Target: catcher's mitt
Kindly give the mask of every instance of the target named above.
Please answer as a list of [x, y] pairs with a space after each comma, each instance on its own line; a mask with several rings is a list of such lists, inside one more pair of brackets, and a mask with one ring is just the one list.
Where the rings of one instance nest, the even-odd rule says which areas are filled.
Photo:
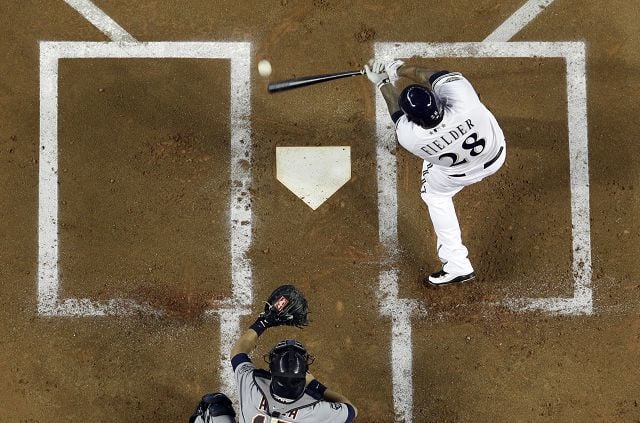
[[259, 320], [267, 327], [286, 325], [295, 326], [301, 328], [309, 324], [309, 321], [307, 317], [308, 309], [307, 301], [302, 292], [292, 285], [282, 285], [274, 290], [265, 303], [264, 312], [260, 314]]

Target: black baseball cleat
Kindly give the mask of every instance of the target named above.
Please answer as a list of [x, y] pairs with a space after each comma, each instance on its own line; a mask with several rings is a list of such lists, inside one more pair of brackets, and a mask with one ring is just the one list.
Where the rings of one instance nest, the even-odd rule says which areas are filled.
[[431, 285], [436, 286], [440, 286], [457, 283], [462, 283], [466, 282], [475, 278], [475, 271], [468, 274], [462, 274], [464, 275], [449, 273], [442, 269], [438, 270], [440, 271], [431, 274], [425, 281]]

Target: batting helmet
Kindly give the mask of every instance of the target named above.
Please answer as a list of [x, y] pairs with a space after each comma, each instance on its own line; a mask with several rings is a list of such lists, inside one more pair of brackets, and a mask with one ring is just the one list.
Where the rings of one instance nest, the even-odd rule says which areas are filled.
[[418, 84], [413, 84], [408, 86], [402, 91], [398, 100], [399, 107], [407, 116], [410, 121], [424, 128], [432, 128], [436, 126], [442, 121], [443, 117], [442, 106], [437, 96], [430, 90], [426, 87]]
[[305, 389], [306, 381], [306, 374], [310, 365], [313, 361], [313, 357], [309, 355], [302, 344], [292, 339], [280, 341], [270, 352], [268, 358], [269, 366], [271, 374], [271, 382], [270, 386], [272, 395], [277, 401], [285, 403], [291, 403], [302, 397]]

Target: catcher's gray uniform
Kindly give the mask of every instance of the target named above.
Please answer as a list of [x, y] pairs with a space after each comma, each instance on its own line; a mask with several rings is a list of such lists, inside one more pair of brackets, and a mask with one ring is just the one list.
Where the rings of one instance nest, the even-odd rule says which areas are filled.
[[270, 373], [261, 369], [257, 369], [246, 354], [240, 353], [231, 359], [239, 396], [240, 407], [239, 418], [239, 423], [349, 423], [355, 418], [355, 411], [351, 405], [342, 403], [333, 403], [318, 399], [306, 392], [302, 397], [294, 402], [286, 404], [278, 401], [271, 395], [269, 387], [270, 381]]

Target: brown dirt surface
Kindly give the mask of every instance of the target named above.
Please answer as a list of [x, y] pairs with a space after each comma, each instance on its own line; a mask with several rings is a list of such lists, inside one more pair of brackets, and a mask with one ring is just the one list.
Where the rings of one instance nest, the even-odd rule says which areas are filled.
[[[0, 2], [0, 390], [1, 422], [88, 421], [103, 422], [186, 421], [202, 394], [219, 389], [220, 323], [203, 312], [230, 295], [229, 179], [230, 137], [228, 60], [166, 59], [62, 59], [59, 64], [59, 221], [61, 296], [93, 299], [130, 298], [166, 311], [164, 316], [42, 317], [37, 310], [39, 146], [39, 41], [108, 41], [107, 37], [61, 0], [7, 0]], [[594, 314], [583, 317], [516, 312], [495, 304], [512, 297], [564, 297], [572, 295], [572, 236], [569, 183], [566, 72], [562, 59], [418, 59], [419, 64], [464, 72], [502, 125], [508, 141], [508, 161], [498, 174], [456, 195], [458, 217], [479, 278], [471, 284], [429, 290], [419, 281], [437, 266], [432, 227], [419, 194], [420, 161], [403, 150], [397, 150], [400, 257], [400, 297], [418, 299], [424, 308], [413, 316], [413, 422], [640, 422], [640, 177], [638, 131], [640, 71], [639, 9], [635, 0], [573, 2], [556, 0], [511, 41], [585, 41], [587, 48], [587, 95]], [[95, 4], [140, 41], [248, 41], [252, 45], [251, 118], [253, 154], [251, 158], [253, 239], [249, 253], [253, 274], [255, 314], [274, 287], [290, 281], [307, 293], [313, 324], [303, 331], [280, 328], [266, 332], [254, 355], [256, 362], [279, 338], [296, 335], [317, 358], [312, 372], [329, 387], [346, 395], [359, 408], [359, 422], [394, 422], [390, 319], [380, 315], [377, 288], [384, 253], [378, 235], [374, 89], [365, 77], [351, 78], [270, 96], [254, 64], [265, 57], [274, 65], [270, 80], [359, 68], [372, 56], [375, 41], [436, 42], [481, 41], [524, 4], [524, 0], [393, 1], [277, 0], [242, 2], [226, 0], [94, 0]], [[314, 212], [275, 179], [276, 146], [351, 146], [352, 179]]]

